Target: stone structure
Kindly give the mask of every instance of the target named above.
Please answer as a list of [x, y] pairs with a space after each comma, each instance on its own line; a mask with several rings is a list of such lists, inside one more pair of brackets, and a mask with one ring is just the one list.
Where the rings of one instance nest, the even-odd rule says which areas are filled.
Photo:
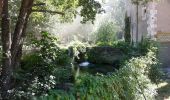
[[170, 0], [161, 0], [157, 3], [156, 8], [157, 12], [156, 16], [157, 20], [156, 21], [157, 28], [156, 29], [157, 35], [157, 39], [160, 43], [161, 44], [160, 46], [160, 50], [159, 57], [160, 55], [160, 60], [164, 67], [170, 67]]
[[123, 58], [124, 55], [122, 50], [120, 49], [108, 46], [96, 46], [98, 47], [93, 47], [88, 49], [87, 56], [88, 54], [88, 61], [92, 63], [99, 64], [107, 64], [117, 66], [114, 64], [119, 64], [119, 63]]
[[170, 33], [170, 0], [160, 0], [157, 4], [156, 8], [157, 12], [157, 16], [156, 14], [157, 20], [156, 22], [157, 26], [156, 30], [159, 34], [159, 32], [164, 33]]
[[[156, 16], [155, 18], [156, 13], [157, 13], [155, 9], [156, 5], [156, 3], [154, 2], [149, 2], [148, 4], [140, 5], [138, 7], [138, 15], [137, 12], [137, 5], [133, 4], [130, 2], [131, 0], [127, 3], [127, 13], [128, 15], [131, 19], [131, 32], [132, 40], [136, 42], [137, 41], [141, 41], [142, 37], [145, 37], [154, 38], [154, 37], [156, 33], [155, 29], [156, 27], [155, 20], [156, 22]], [[138, 26], [137, 23], [137, 17], [138, 19]], [[138, 27], [138, 33], [137, 30], [137, 25]]]
[[170, 64], [170, 27], [170, 0], [161, 0], [157, 2], [149, 2], [149, 3], [144, 5], [140, 5], [138, 11], [139, 12], [138, 17], [138, 23], [139, 21], [138, 28], [139, 32], [138, 33], [138, 37], [136, 36], [137, 24], [136, 22], [137, 18], [136, 14], [137, 10], [136, 9], [136, 5], [135, 5], [130, 2], [129, 2], [127, 6], [128, 10], [127, 9], [128, 14], [131, 18], [131, 33], [133, 41], [136, 41], [137, 37], [139, 42], [143, 36], [146, 37], [157, 39], [160, 43], [160, 54], [159, 52], [160, 59], [163, 64], [163, 66], [169, 66]]

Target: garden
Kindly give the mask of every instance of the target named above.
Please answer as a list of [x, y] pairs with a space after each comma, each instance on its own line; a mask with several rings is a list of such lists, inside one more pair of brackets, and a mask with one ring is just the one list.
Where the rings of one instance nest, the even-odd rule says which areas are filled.
[[[125, 10], [126, 1], [122, 0], [118, 1], [114, 0], [107, 3], [115, 10], [107, 13], [108, 8], [103, 8], [106, 3], [103, 3], [99, 0], [40, 0], [2, 0], [0, 9], [1, 17], [1, 32], [0, 67], [1, 76], [0, 99], [5, 100], [156, 100], [161, 93], [161, 90], [157, 90], [162, 83], [165, 75], [161, 69], [161, 64], [159, 60], [159, 42], [151, 38], [152, 37], [143, 36], [140, 41], [134, 41], [131, 35], [131, 22]], [[134, 4], [140, 5], [139, 1], [132, 0]]]

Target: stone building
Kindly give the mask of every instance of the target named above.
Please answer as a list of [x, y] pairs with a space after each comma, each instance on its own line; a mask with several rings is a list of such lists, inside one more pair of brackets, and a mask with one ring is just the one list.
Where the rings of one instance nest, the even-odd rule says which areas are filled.
[[170, 0], [161, 0], [156, 4], [156, 8], [155, 8], [157, 11], [156, 18], [156, 22], [155, 22], [157, 26], [155, 30], [157, 34], [156, 36], [158, 41], [160, 42], [160, 59], [163, 65], [163, 66], [170, 67]]
[[140, 41], [142, 37], [148, 37], [152, 39], [157, 39], [160, 44], [160, 54], [159, 52], [161, 62], [163, 63], [163, 66], [170, 66], [170, 0], [160, 0], [157, 2], [150, 2], [144, 5], [139, 5], [138, 10], [138, 35], [137, 32], [137, 9], [136, 5], [135, 5], [130, 2], [131, 0], [127, 4], [127, 9], [128, 15], [131, 19], [131, 32], [132, 40], [135, 41]]
[[156, 16], [155, 16], [157, 12], [155, 8], [156, 8], [156, 3], [154, 2], [150, 2], [146, 4], [140, 5], [139, 4], [137, 9], [137, 5], [136, 5], [132, 3], [131, 4], [131, 0], [127, 3], [127, 13], [128, 15], [131, 19], [131, 33], [132, 39], [134, 42], [139, 41], [141, 41], [142, 37], [145, 37], [154, 38], [154, 37], [156, 34], [156, 29], [155, 31], [156, 26], [155, 21], [156, 23]]

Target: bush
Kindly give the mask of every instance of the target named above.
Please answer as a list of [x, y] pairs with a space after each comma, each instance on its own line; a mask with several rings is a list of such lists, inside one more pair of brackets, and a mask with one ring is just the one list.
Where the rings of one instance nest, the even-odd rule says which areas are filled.
[[66, 62], [70, 62], [66, 60], [69, 60], [68, 55], [66, 50], [60, 48], [60, 46], [58, 44], [58, 40], [55, 36], [51, 35], [50, 34], [46, 32], [42, 32], [42, 35], [40, 40], [33, 40], [33, 44], [37, 47], [35, 48], [39, 48], [40, 49], [39, 53], [40, 55], [44, 60], [44, 62], [51, 64], [57, 65], [62, 62], [64, 62], [60, 60], [64, 60]]
[[113, 22], [105, 22], [101, 24], [101, 25], [95, 34], [96, 34], [96, 44], [99, 45], [103, 45], [101, 46], [106, 45], [110, 45], [115, 41], [117, 40], [116, 33], [116, 28]]
[[51, 100], [55, 99], [60, 100], [78, 100], [76, 99], [85, 100], [153, 100], [155, 95], [156, 95], [156, 92], [153, 87], [149, 86], [151, 85], [151, 80], [154, 82], [158, 82], [159, 78], [158, 70], [154, 70], [157, 69], [158, 61], [156, 57], [155, 49], [152, 49], [156, 47], [151, 47], [153, 48], [148, 48], [148, 53], [147, 51], [146, 55], [132, 58], [129, 60], [127, 60], [121, 68], [115, 72], [107, 75], [98, 74], [94, 76], [89, 74], [83, 74], [77, 78], [75, 86], [69, 91], [55, 90], [51, 90], [48, 94], [47, 96], [43, 96], [36, 98], [39, 100]]
[[37, 51], [26, 55], [22, 57], [22, 63], [21, 68], [25, 70], [26, 71], [31, 72], [34, 76], [34, 72], [36, 76], [43, 76], [50, 75], [53, 71], [56, 68], [62, 65], [66, 65], [70, 64], [70, 59], [67, 53], [67, 50], [63, 49], [60, 48], [57, 43], [57, 38], [53, 36], [46, 32], [42, 32], [42, 35], [40, 40], [36, 39], [37, 40], [31, 40], [33, 41], [33, 45], [36, 47]]
[[[16, 86], [15, 90], [16, 92], [15, 94], [16, 98], [25, 99], [29, 99], [31, 96], [36, 95], [40, 95], [45, 93], [50, 89], [55, 87], [55, 85], [65, 81], [66, 80], [70, 81], [69, 80], [69, 79], [71, 76], [72, 75], [70, 66], [69, 66], [71, 62], [71, 58], [68, 55], [68, 54], [67, 50], [63, 49], [60, 48], [57, 43], [57, 38], [56, 38], [48, 33], [46, 32], [42, 32], [42, 35], [40, 40], [33, 40], [33, 45], [36, 47], [37, 51], [26, 55], [22, 57], [21, 66], [21, 68], [17, 70], [15, 74]], [[66, 74], [64, 75], [59, 75], [61, 74]], [[21, 92], [22, 90], [22, 94]]]
[[157, 41], [156, 43], [156, 41], [145, 38], [144, 40], [143, 38], [141, 42], [137, 44], [137, 48], [140, 54], [142, 55], [146, 55], [150, 50], [156, 54], [157, 57], [158, 53], [158, 50], [159, 46]]
[[[62, 68], [56, 68], [51, 75], [45, 76], [38, 76], [34, 77], [28, 76], [26, 75], [31, 74], [31, 73], [18, 73], [19, 76], [24, 78], [17, 79], [18, 86], [15, 89], [11, 90], [15, 93], [14, 94], [11, 99], [16, 100], [33, 100], [31, 99], [35, 96], [38, 96], [47, 94], [50, 90], [58, 87], [58, 85], [62, 85], [64, 83], [68, 83], [66, 82], [70, 83], [73, 81], [69, 79], [73, 76], [72, 75], [70, 69], [69, 69], [66, 67]], [[18, 80], [20, 81], [22, 82], [18, 82]], [[23, 74], [27, 74], [25, 75]], [[60, 88], [62, 88], [61, 86]]]
[[129, 55], [133, 52], [136, 51], [136, 48], [132, 45], [124, 41], [115, 41], [114, 43], [113, 41], [112, 47], [117, 48], [119, 48], [124, 54]]
[[[135, 47], [128, 45], [124, 42], [117, 42], [111, 46], [122, 49], [129, 57], [122, 64], [119, 70], [116, 70], [115, 72], [105, 75], [98, 73], [97, 75], [93, 75], [86, 73], [80, 73], [80, 76], [77, 70], [70, 67], [62, 67], [58, 66], [58, 62], [59, 62], [58, 58], [63, 59], [68, 56], [59, 58], [63, 55], [62, 53], [66, 54], [67, 51], [60, 49], [53, 40], [57, 40], [49, 37], [47, 33], [43, 33], [44, 37], [41, 38], [44, 40], [36, 41], [35, 44], [40, 50], [34, 54], [28, 55], [23, 58], [23, 65], [21, 69], [16, 73], [17, 81], [19, 85], [15, 90], [15, 99], [22, 99], [27, 100], [25, 99], [31, 100], [29, 99], [38, 100], [78, 100], [76, 99], [85, 100], [143, 100], [145, 97], [145, 100], [152, 100], [156, 92], [150, 85], [152, 82], [157, 84], [160, 80], [161, 73], [159, 70], [159, 63], [157, 57], [157, 52], [158, 50], [155, 44], [150, 41], [145, 41], [145, 43], [140, 43]], [[86, 52], [86, 48], [87, 46], [81, 43], [74, 43], [70, 46], [72, 49], [72, 54], [70, 63], [72, 63], [72, 67], [74, 67], [74, 58], [79, 58], [79, 54]], [[62, 88], [63, 89], [57, 87], [57, 84], [62, 84]], [[66, 82], [67, 83], [72, 84], [65, 87]], [[72, 82], [70, 78], [74, 78]], [[68, 88], [64, 90], [63, 88]], [[125, 50], [129, 50], [128, 52]]]
[[158, 47], [159, 47], [157, 42], [149, 39], [143, 39], [143, 40], [135, 45], [129, 44], [128, 42], [122, 41], [117, 41], [113, 42], [112, 47], [117, 48], [119, 48], [127, 57], [128, 60], [130, 58], [133, 57], [145, 56], [150, 50], [156, 54], [156, 58], [158, 55]]
[[79, 42], [81, 41], [75, 41], [70, 43], [68, 48], [70, 56], [75, 59], [76, 62], [82, 62], [86, 60], [87, 60], [87, 54], [86, 56], [87, 48], [89, 45], [90, 44]]

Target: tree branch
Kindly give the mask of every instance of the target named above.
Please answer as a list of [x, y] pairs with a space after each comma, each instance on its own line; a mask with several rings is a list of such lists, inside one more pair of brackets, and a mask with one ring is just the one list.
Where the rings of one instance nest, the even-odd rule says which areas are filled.
[[65, 13], [58, 11], [45, 10], [32, 10], [32, 12], [40, 12], [44, 13], [42, 12], [47, 13], [52, 13], [57, 14], [64, 15]]
[[34, 4], [33, 6], [45, 6], [45, 3], [36, 3], [38, 4]]

